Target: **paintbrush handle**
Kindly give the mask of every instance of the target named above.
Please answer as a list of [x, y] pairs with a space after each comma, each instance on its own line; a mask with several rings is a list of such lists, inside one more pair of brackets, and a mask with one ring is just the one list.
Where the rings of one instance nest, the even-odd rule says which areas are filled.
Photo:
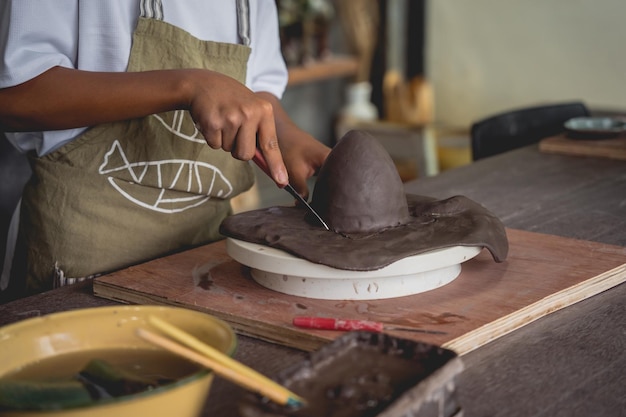
[[383, 332], [383, 324], [379, 322], [365, 320], [345, 319], [341, 319], [322, 317], [312, 317], [301, 316], [293, 318], [293, 325], [304, 328], [327, 330], [349, 331], [356, 330], [363, 330], [379, 332]]
[[298, 316], [293, 319], [293, 325], [303, 328], [326, 330], [349, 331], [354, 331], [359, 330], [366, 331], [381, 332], [385, 330], [391, 330], [433, 334], [447, 334], [441, 331], [399, 326], [388, 326], [380, 322], [356, 319], [344, 319], [321, 317]]
[[[270, 171], [266, 161], [260, 150], [256, 148], [254, 157], [252, 159], [255, 164], [271, 179], [273, 179]], [[276, 185], [280, 188], [284, 188], [286, 186], [278, 184]]]
[[199, 364], [211, 370], [216, 374], [249, 390], [260, 394], [279, 404], [285, 405], [294, 403], [298, 397], [284, 389], [275, 389], [274, 385], [266, 382], [263, 379], [253, 378], [249, 375], [239, 372], [231, 367], [221, 362], [200, 354], [179, 344], [161, 336], [144, 329], [140, 328], [136, 330], [138, 336], [151, 343], [184, 358]]
[[286, 397], [292, 398], [291, 404], [298, 402], [304, 403], [304, 400], [288, 390], [284, 387], [254, 370], [233, 359], [214, 348], [201, 341], [195, 337], [179, 328], [155, 316], [149, 316], [147, 322], [165, 334], [182, 344], [187, 346], [211, 360], [217, 362], [250, 380], [257, 380], [259, 385], [264, 385], [266, 389], [270, 389], [277, 393], [279, 392]]

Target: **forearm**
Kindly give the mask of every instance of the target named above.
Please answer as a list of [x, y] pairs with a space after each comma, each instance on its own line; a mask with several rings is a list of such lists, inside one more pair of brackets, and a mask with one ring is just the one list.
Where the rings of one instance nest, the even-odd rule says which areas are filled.
[[0, 125], [4, 131], [34, 131], [63, 129], [86, 126], [141, 117], [159, 112], [188, 107], [184, 70], [158, 71], [135, 73], [113, 73], [91, 72], [56, 67], [27, 82], [11, 88], [0, 89]]

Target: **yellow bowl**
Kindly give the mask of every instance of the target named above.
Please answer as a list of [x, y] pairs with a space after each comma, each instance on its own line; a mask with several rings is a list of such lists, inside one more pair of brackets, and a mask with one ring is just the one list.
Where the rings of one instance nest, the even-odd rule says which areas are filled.
[[[177, 326], [224, 353], [233, 355], [236, 345], [236, 337], [232, 328], [224, 322], [204, 313], [182, 308], [151, 306], [112, 306], [70, 311], [29, 319], [0, 328], [0, 350], [2, 357], [0, 364], [0, 378], [33, 363], [61, 355], [78, 354], [82, 356], [91, 351], [96, 355], [101, 351], [125, 349], [133, 350], [158, 349], [136, 336], [136, 328], [151, 328], [147, 321], [148, 316], [156, 316]], [[199, 370], [191, 375], [164, 386], [137, 394], [129, 395], [111, 400], [103, 400], [89, 406], [62, 410], [36, 410], [0, 412], [3, 416], [28, 417], [105, 417], [165, 416], [194, 417], [199, 415], [208, 396], [213, 374], [205, 370]]]

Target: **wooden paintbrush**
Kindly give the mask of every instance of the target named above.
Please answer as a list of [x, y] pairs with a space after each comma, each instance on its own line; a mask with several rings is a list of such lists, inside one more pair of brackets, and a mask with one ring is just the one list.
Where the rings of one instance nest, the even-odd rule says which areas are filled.
[[305, 400], [281, 385], [250, 368], [235, 360], [180, 329], [152, 315], [147, 321], [152, 325], [179, 343], [145, 329], [137, 329], [137, 335], [145, 340], [171, 352], [188, 359], [212, 370], [216, 374], [229, 380], [251, 391], [256, 392], [279, 404], [295, 407], [300, 407], [306, 404]]

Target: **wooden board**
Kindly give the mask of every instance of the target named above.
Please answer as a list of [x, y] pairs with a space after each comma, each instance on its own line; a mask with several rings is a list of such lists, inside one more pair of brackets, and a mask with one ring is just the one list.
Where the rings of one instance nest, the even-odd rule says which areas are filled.
[[609, 245], [511, 229], [507, 229], [511, 251], [506, 262], [497, 265], [485, 249], [475, 258], [463, 264], [461, 275], [450, 284], [428, 292], [400, 298], [372, 301], [332, 301], [311, 299], [281, 294], [262, 287], [252, 280], [247, 269], [230, 258], [222, 241], [136, 266], [97, 278], [93, 284], [95, 296], [128, 303], [174, 305], [203, 311], [229, 322], [239, 333], [269, 341], [311, 351], [339, 336], [341, 332], [299, 329], [291, 325], [291, 319], [297, 315], [328, 316], [377, 320], [392, 324], [444, 331], [445, 335], [402, 332], [389, 332], [397, 336], [444, 346], [464, 354], [548, 314], [615, 286], [626, 280], [626, 248]]
[[544, 139], [539, 142], [539, 148], [541, 152], [564, 154], [578, 156], [587, 156], [602, 157], [622, 160], [626, 160], [626, 136], [623, 135], [615, 138], [596, 140], [581, 140], [568, 138], [566, 134], [549, 137]]

